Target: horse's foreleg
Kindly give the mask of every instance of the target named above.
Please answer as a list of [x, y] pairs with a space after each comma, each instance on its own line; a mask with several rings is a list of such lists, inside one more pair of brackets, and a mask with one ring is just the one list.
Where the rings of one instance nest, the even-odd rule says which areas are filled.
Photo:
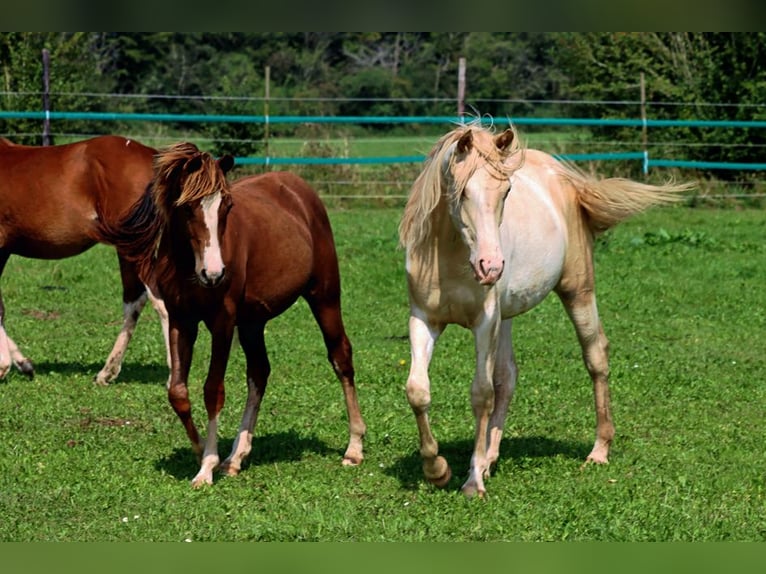
[[495, 400], [493, 384], [500, 322], [498, 309], [493, 304], [485, 310], [484, 318], [473, 328], [476, 360], [476, 368], [471, 390], [471, 401], [475, 422], [475, 440], [468, 480], [462, 486], [462, 492], [468, 496], [477, 495], [482, 498], [486, 492], [483, 480], [485, 476], [489, 474], [490, 462], [488, 455], [488, 433], [490, 417], [495, 407]]
[[220, 412], [223, 408], [225, 400], [225, 391], [224, 378], [231, 346], [233, 327], [218, 328], [211, 331], [211, 358], [207, 377], [204, 386], [204, 399], [208, 418], [207, 433], [199, 471], [192, 481], [192, 487], [197, 488], [205, 484], [213, 484], [213, 472], [218, 466], [220, 462], [217, 445], [217, 432]]
[[252, 438], [270, 372], [270, 364], [267, 355], [263, 333], [264, 325], [249, 326], [239, 326], [239, 340], [246, 357], [248, 394], [240, 426], [230, 454], [220, 467], [220, 471], [232, 476], [238, 474], [241, 469], [243, 462], [250, 453], [252, 448]]
[[494, 394], [494, 408], [489, 423], [487, 456], [488, 468], [484, 478], [488, 477], [490, 468], [495, 464], [499, 456], [499, 448], [510, 401], [515, 389], [518, 371], [512, 344], [512, 322], [509, 318], [501, 323], [497, 349], [497, 354], [493, 378]]
[[445, 458], [438, 455], [438, 444], [431, 431], [428, 414], [431, 402], [428, 368], [431, 360], [436, 342], [443, 331], [444, 327], [440, 325], [431, 325], [419, 316], [413, 313], [409, 320], [409, 334], [411, 349], [411, 364], [406, 387], [407, 398], [415, 416], [420, 438], [420, 453], [422, 458], [424, 475], [428, 481], [440, 487], [444, 487], [448, 484], [451, 477], [451, 470]]
[[610, 446], [614, 437], [615, 431], [611, 416], [608, 380], [609, 375], [608, 354], [609, 344], [598, 315], [595, 296], [592, 290], [584, 290], [569, 298], [561, 297], [566, 309], [575, 328], [582, 351], [583, 359], [593, 383], [596, 418], [596, 436], [593, 448], [585, 462], [607, 463]]
[[192, 323], [181, 325], [171, 323], [169, 330], [169, 337], [171, 353], [171, 366], [170, 379], [168, 387], [168, 399], [173, 409], [179, 418], [191, 442], [193, 450], [198, 458], [202, 456], [203, 449], [198, 432], [193, 422], [191, 410], [191, 404], [188, 394], [188, 377], [190, 369], [194, 344], [198, 333], [198, 326]]

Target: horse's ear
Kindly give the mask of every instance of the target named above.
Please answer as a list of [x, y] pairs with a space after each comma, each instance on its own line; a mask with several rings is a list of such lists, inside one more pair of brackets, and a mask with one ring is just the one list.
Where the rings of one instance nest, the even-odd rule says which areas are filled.
[[184, 171], [188, 173], [192, 173], [198, 170], [202, 167], [202, 154], [196, 154], [186, 162], [183, 167]]
[[217, 160], [218, 165], [224, 174], [228, 172], [233, 168], [235, 164], [235, 160], [233, 156], [226, 154]]
[[467, 152], [471, 149], [473, 137], [472, 133], [469, 129], [461, 136], [456, 145], [456, 151], [462, 154]]
[[514, 132], [510, 127], [502, 133], [495, 137], [495, 145], [499, 151], [504, 152], [510, 147], [513, 142], [515, 136]]

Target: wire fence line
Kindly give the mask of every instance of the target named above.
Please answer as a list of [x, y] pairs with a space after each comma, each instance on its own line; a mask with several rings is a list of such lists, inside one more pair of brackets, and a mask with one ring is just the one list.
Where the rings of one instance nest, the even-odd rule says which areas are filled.
[[[454, 103], [454, 97], [315, 97], [287, 96], [257, 96], [187, 95], [152, 93], [136, 94], [126, 93], [78, 92], [59, 92], [51, 91], [49, 96], [63, 98], [80, 98], [78, 97], [110, 99], [161, 100], [212, 101], [239, 101], [261, 103], [265, 101], [273, 102], [277, 101], [295, 103], [330, 102], [342, 103], [347, 102], [385, 102]], [[473, 98], [472, 103], [571, 105], [595, 105], [636, 106], [642, 104], [641, 100], [636, 99], [618, 100], [562, 99], [481, 98]], [[727, 102], [708, 102], [648, 101], [644, 104], [650, 107], [724, 108], [754, 109], [766, 109], [766, 104]], [[42, 91], [0, 91], [0, 97], [42, 97]]]
[[[364, 168], [374, 165], [381, 167], [421, 163], [436, 138], [431, 135], [404, 138], [386, 135], [367, 137], [345, 133], [301, 134], [298, 138], [206, 136], [204, 129], [183, 127], [200, 124], [231, 123], [268, 125], [329, 126], [329, 132], [339, 127], [380, 126], [396, 127], [417, 125], [446, 126], [477, 120], [498, 125], [509, 123], [538, 130], [533, 141], [534, 146], [573, 161], [601, 162], [634, 160], [642, 163], [644, 173], [653, 168], [679, 168], [685, 170], [732, 170], [750, 172], [746, 177], [716, 182], [716, 187], [750, 189], [749, 193], [737, 193], [740, 189], [718, 195], [709, 193], [707, 197], [762, 197], [766, 183], [754, 174], [766, 170], [766, 163], [722, 162], [707, 162], [662, 158], [662, 150], [713, 147], [732, 149], [766, 147], [760, 143], [720, 141], [653, 141], [636, 137], [631, 141], [620, 139], [589, 139], [577, 130], [603, 126], [641, 130], [670, 128], [765, 129], [766, 120], [704, 120], [637, 118], [542, 117], [426, 116], [378, 116], [247, 114], [200, 114], [18, 110], [8, 109], [8, 99], [0, 105], [0, 135], [4, 137], [35, 136], [40, 134], [12, 132], [3, 133], [4, 120], [20, 119], [54, 121], [59, 128], [71, 122], [118, 122], [137, 126], [132, 132], [122, 134], [157, 147], [185, 138], [200, 142], [231, 144], [248, 143], [267, 149], [264, 155], [237, 158], [237, 163], [244, 166], [317, 166], [321, 167], [353, 166], [362, 170], [354, 177], [344, 177], [345, 173], [320, 174], [314, 181], [336, 189], [365, 187], [390, 189], [387, 193], [367, 193], [366, 198], [406, 198], [407, 177], [411, 177], [412, 169], [395, 170], [391, 173], [364, 173]], [[409, 98], [304, 98], [205, 96], [183, 96], [168, 94], [98, 94], [86, 92], [72, 92], [55, 96], [115, 99], [214, 101], [276, 102], [405, 101]], [[482, 99], [471, 103], [473, 109], [485, 102], [558, 105], [590, 105], [639, 106], [639, 100], [550, 100]], [[736, 107], [761, 108], [766, 106], [708, 102], [689, 104], [677, 102], [644, 102], [649, 107], [676, 107], [713, 108]], [[56, 137], [65, 140], [81, 139], [100, 134], [56, 129]], [[375, 151], [383, 145], [399, 147], [398, 155], [381, 155]], [[38, 95], [34, 92], [0, 92], [0, 96]], [[418, 101], [449, 102], [450, 98], [422, 98]], [[322, 147], [322, 157], [313, 157], [310, 152]], [[557, 128], [556, 134], [538, 132], [549, 127]], [[279, 151], [291, 148], [291, 153], [279, 156]], [[360, 197], [348, 192], [342, 197], [353, 198]], [[328, 155], [328, 149], [335, 149], [335, 155]]]

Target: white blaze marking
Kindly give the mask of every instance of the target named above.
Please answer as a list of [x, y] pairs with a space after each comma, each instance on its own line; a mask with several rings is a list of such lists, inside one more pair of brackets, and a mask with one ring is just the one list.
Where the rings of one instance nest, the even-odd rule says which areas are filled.
[[209, 276], [216, 276], [222, 273], [224, 267], [218, 235], [218, 213], [221, 201], [221, 193], [216, 193], [201, 199], [201, 206], [203, 211], [204, 221], [209, 233], [209, 238], [203, 248], [202, 259], [202, 267]]

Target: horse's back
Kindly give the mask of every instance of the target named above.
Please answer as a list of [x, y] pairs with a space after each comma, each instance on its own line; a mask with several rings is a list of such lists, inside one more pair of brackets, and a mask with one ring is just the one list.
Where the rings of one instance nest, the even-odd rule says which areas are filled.
[[317, 193], [311, 185], [298, 175], [288, 171], [277, 171], [242, 178], [232, 183], [232, 192], [237, 193], [241, 191], [252, 197], [256, 197], [263, 201], [269, 201], [282, 210], [303, 218], [310, 223], [314, 217], [318, 216], [322, 219], [326, 219], [326, 211]]
[[257, 218], [262, 215], [269, 217], [286, 217], [292, 222], [295, 232], [311, 235], [316, 242], [328, 238], [332, 241], [332, 232], [327, 211], [315, 189], [301, 177], [291, 172], [280, 171], [246, 177], [233, 182], [232, 189], [235, 204], [242, 202], [248, 203], [248, 209], [255, 210], [252, 215]]
[[[317, 193], [305, 180], [289, 172], [270, 172], [265, 174], [246, 177], [233, 182], [231, 186], [233, 205], [226, 227], [227, 240], [223, 242], [232, 249], [224, 259], [245, 263], [241, 270], [245, 298], [254, 304], [248, 307], [260, 309], [265, 301], [272, 311], [282, 312], [300, 295], [307, 295], [309, 289], [319, 285], [325, 290], [339, 290], [339, 271], [333, 237], [327, 213]], [[258, 281], [246, 280], [257, 276]]]
[[0, 145], [0, 201], [4, 205], [5, 217], [0, 230], [0, 246], [24, 256], [36, 258], [62, 258], [78, 254], [97, 242], [96, 223], [99, 219], [114, 219], [125, 213], [133, 202], [138, 199], [151, 179], [154, 150], [137, 142], [118, 136], [100, 136], [86, 140], [54, 146]]

